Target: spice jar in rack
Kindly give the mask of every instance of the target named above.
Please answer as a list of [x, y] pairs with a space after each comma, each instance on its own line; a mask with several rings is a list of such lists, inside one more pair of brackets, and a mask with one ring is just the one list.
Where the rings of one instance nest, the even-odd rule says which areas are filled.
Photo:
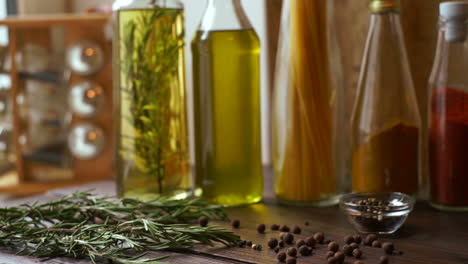
[[429, 107], [430, 139], [430, 151], [431, 197], [432, 203], [436, 208], [448, 210], [468, 210], [468, 88], [468, 2], [447, 2], [440, 5], [440, 25], [438, 46], [430, 82], [431, 94]]

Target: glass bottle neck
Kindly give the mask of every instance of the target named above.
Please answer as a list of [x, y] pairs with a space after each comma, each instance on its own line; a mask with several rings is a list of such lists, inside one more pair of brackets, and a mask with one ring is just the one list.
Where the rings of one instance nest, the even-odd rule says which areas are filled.
[[245, 13], [240, 0], [209, 0], [199, 30], [204, 31], [229, 30], [235, 30], [248, 29], [252, 28], [252, 27]]

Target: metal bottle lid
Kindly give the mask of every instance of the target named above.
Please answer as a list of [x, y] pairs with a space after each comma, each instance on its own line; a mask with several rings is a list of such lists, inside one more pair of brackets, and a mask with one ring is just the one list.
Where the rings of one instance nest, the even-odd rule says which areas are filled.
[[398, 12], [400, 9], [400, 0], [371, 0], [370, 5], [370, 9], [372, 13], [377, 13], [394, 12]]
[[441, 19], [445, 24], [445, 37], [446, 41], [451, 42], [463, 42], [466, 40], [468, 31], [468, 1], [453, 1], [451, 2], [445, 2], [440, 4], [440, 13]]

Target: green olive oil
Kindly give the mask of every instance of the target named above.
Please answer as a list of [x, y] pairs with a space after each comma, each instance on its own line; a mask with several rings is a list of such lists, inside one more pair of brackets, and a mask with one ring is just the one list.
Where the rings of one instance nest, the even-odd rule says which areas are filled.
[[114, 76], [116, 96], [116, 105], [119, 110], [116, 114], [117, 144], [116, 156], [117, 166], [118, 190], [120, 196], [134, 197], [144, 199], [162, 196], [184, 198], [190, 191], [191, 177], [189, 161], [188, 134], [186, 119], [186, 100], [184, 62], [184, 26], [183, 9], [156, 8], [152, 9], [138, 9], [120, 10], [117, 14], [116, 36], [114, 58], [115, 63]]
[[263, 184], [261, 153], [261, 129], [260, 72], [260, 42], [253, 28], [245, 30], [213, 31], [198, 31], [192, 43], [194, 82], [195, 127], [196, 165], [196, 184], [202, 191], [202, 196], [212, 202], [227, 205], [239, 205], [259, 202], [262, 198]]

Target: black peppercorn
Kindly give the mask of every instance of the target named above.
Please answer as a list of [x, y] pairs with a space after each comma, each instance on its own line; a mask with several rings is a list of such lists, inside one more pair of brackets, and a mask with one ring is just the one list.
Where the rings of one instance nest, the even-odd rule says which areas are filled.
[[337, 252], [339, 250], [339, 246], [338, 243], [337, 243], [333, 241], [334, 242], [330, 242], [328, 245], [328, 250], [335, 252]]
[[265, 224], [257, 224], [257, 232], [261, 234], [264, 234], [266, 228]]
[[297, 261], [295, 257], [288, 257], [286, 261], [286, 264], [296, 264]]
[[280, 251], [280, 247], [276, 247], [274, 250], [275, 253], [278, 253]]
[[360, 258], [362, 255], [362, 251], [359, 249], [354, 249], [352, 253], [355, 258]]
[[289, 232], [290, 230], [290, 228], [288, 226], [284, 225], [283, 225], [279, 227], [279, 231], [284, 232]]
[[285, 252], [280, 252], [282, 253], [277, 254], [277, 260], [280, 262], [285, 262], [287, 256]]
[[379, 264], [388, 264], [389, 262], [389, 258], [386, 256], [381, 256], [379, 260]]
[[383, 243], [382, 248], [383, 248], [385, 253], [388, 254], [392, 254], [395, 248], [393, 243], [389, 242], [385, 242], [387, 243]]
[[367, 236], [364, 241], [364, 244], [369, 246], [373, 244], [371, 243], [377, 239], [377, 236], [374, 234], [371, 234], [367, 235]]
[[360, 244], [362, 241], [362, 237], [359, 235], [354, 235], [353, 238], [355, 243]]
[[359, 248], [359, 247], [358, 243], [355, 242], [350, 244], [351, 248], [355, 249], [358, 248]]
[[283, 240], [279, 241], [279, 242], [278, 246], [282, 248], [286, 245], [285, 244]]
[[299, 247], [299, 253], [303, 256], [310, 256], [312, 252], [312, 248], [309, 247], [305, 245], [301, 245], [303, 246]]
[[205, 227], [207, 226], [209, 221], [208, 217], [204, 216], [201, 216], [198, 220], [199, 224], [201, 227]]
[[324, 240], [324, 233], [322, 232], [318, 232], [314, 234], [313, 238], [319, 243], [323, 242]]
[[334, 256], [336, 258], [340, 261], [338, 262], [343, 262], [345, 259], [345, 255], [341, 252], [336, 252]]
[[268, 242], [268, 247], [272, 249], [273, 249], [278, 246], [278, 240], [275, 238], [270, 238]]
[[327, 253], [325, 255], [325, 259], [328, 259], [333, 257], [334, 255], [335, 257], [335, 252], [331, 251], [327, 251]]
[[306, 244], [304, 240], [302, 239], [300, 239], [296, 241], [296, 247], [299, 248], [304, 245]]
[[300, 227], [298, 226], [294, 226], [293, 231], [291, 231], [295, 234], [301, 234], [302, 231]]
[[381, 242], [378, 240], [376, 240], [372, 242], [372, 247], [381, 248], [382, 246]]
[[291, 234], [289, 233], [285, 235], [283, 240], [285, 240], [283, 241], [287, 244], [292, 244], [294, 240], [294, 236]]
[[292, 257], [296, 257], [298, 252], [297, 253], [297, 249], [293, 247], [291, 247], [287, 249], [287, 255], [291, 256]]
[[344, 237], [344, 241], [346, 244], [350, 244], [354, 242], [354, 240], [353, 236], [349, 235]]
[[306, 237], [305, 240], [306, 245], [310, 247], [314, 248], [316, 243], [316, 239], [315, 239], [312, 237]]
[[273, 231], [278, 231], [280, 227], [278, 226], [280, 225], [274, 224], [272, 225], [271, 225], [270, 229]]
[[231, 223], [233, 228], [234, 228], [238, 229], [240, 226], [240, 221], [238, 220], [233, 220]]
[[349, 245], [345, 245], [342, 247], [342, 251], [345, 255], [352, 256], [352, 254], [353, 248]]

